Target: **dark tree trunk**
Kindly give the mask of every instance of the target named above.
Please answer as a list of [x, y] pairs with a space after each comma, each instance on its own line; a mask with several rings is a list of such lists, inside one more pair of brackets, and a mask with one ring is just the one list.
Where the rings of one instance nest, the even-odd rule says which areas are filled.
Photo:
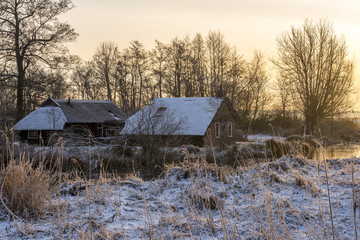
[[160, 70], [159, 81], [158, 86], [159, 84], [159, 97], [162, 98], [162, 74], [161, 63], [160, 66]]
[[316, 118], [310, 115], [306, 116], [305, 117], [305, 134], [308, 135], [312, 135], [314, 131], [315, 127], [317, 124]]
[[106, 82], [107, 90], [107, 97], [109, 101], [112, 101], [112, 96], [110, 82], [110, 78], [108, 73], [105, 73]]
[[22, 71], [19, 70], [18, 80], [17, 87], [17, 96], [16, 113], [16, 123], [24, 117], [23, 100], [24, 84], [24, 73], [23, 69]]
[[20, 35], [20, 25], [17, 12], [13, 15], [15, 15], [15, 49], [17, 69], [17, 81], [18, 79], [17, 86], [17, 93], [16, 114], [16, 121], [18, 121], [22, 119], [24, 115], [23, 106], [24, 85], [25, 77], [25, 72], [23, 64], [23, 56], [21, 55], [19, 39]]

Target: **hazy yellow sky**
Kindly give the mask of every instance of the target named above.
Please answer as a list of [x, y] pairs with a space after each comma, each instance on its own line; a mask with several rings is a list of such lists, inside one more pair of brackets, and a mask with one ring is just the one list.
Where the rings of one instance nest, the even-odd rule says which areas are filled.
[[[355, 57], [357, 70], [356, 78], [360, 77], [360, 0], [101, 0], [73, 0], [75, 8], [60, 18], [69, 23], [79, 34], [77, 42], [69, 45], [71, 52], [78, 55], [85, 60], [89, 60], [100, 42], [107, 41], [115, 41], [121, 49], [128, 47], [131, 40], [138, 40], [143, 43], [146, 49], [150, 50], [154, 45], [155, 39], [167, 43], [176, 36], [181, 38], [188, 34], [191, 38], [198, 32], [206, 36], [209, 30], [220, 30], [224, 35], [226, 42], [237, 47], [240, 53], [247, 58], [252, 56], [254, 50], [260, 50], [270, 57], [276, 55], [276, 37], [284, 31], [288, 31], [291, 25], [300, 26], [307, 17], [316, 21], [324, 17], [332, 22], [337, 35], [344, 36], [347, 42], [350, 57]], [[356, 79], [358, 87], [360, 80]]]

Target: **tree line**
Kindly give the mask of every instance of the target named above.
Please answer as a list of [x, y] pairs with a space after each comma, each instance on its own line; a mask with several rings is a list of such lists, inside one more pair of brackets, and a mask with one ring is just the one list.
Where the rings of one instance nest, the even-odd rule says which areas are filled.
[[[148, 104], [156, 97], [227, 97], [233, 104], [244, 122], [250, 123], [264, 114], [265, 110], [276, 107], [281, 117], [286, 118], [290, 110], [297, 109], [302, 113], [305, 120], [305, 132], [311, 133], [319, 121], [337, 114], [351, 107], [349, 99], [353, 84], [353, 63], [348, 58], [345, 40], [337, 37], [330, 22], [325, 20], [315, 22], [308, 20], [300, 27], [292, 26], [290, 30], [281, 34], [277, 39], [278, 55], [268, 60], [261, 52], [255, 51], [252, 59], [245, 59], [237, 49], [226, 42], [222, 33], [218, 31], [211, 31], [205, 36], [198, 33], [193, 37], [175, 38], [166, 43], [156, 40], [153, 49], [147, 50], [140, 41], [131, 41], [126, 49], [120, 49], [114, 41], [101, 42], [95, 50], [91, 60], [84, 61], [68, 52], [65, 43], [75, 40], [77, 35], [69, 24], [59, 22], [57, 17], [73, 8], [72, 0], [36, 0], [32, 1], [18, 0], [3, 0], [0, 4], [0, 114], [2, 123], [20, 119], [27, 113], [33, 110], [50, 95], [54, 98], [91, 99], [107, 99], [112, 101], [130, 115]], [[274, 83], [270, 84], [269, 65], [275, 69]]]
[[260, 111], [267, 96], [266, 85], [270, 79], [266, 71], [264, 55], [256, 51], [252, 60], [246, 61], [235, 48], [226, 43], [223, 35], [219, 32], [210, 31], [206, 39], [200, 34], [196, 34], [194, 38], [187, 37], [183, 39], [175, 38], [169, 43], [164, 43], [156, 40], [154, 49], [147, 51], [140, 41], [131, 41], [130, 46], [120, 51], [115, 42], [104, 42], [99, 45], [94, 54], [91, 61], [85, 62], [79, 61], [71, 77], [73, 85], [72, 92], [73, 97], [79, 96], [83, 99], [108, 99], [120, 106], [126, 112], [135, 112], [151, 102], [156, 96], [161, 97], [228, 97], [245, 118], [256, 118]]

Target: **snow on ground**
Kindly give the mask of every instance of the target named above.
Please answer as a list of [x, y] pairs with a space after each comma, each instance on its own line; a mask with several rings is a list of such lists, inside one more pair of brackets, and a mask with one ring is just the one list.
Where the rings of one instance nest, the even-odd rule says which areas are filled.
[[[123, 180], [112, 179], [89, 182], [79, 182], [62, 184], [61, 195], [52, 197], [52, 203], [44, 215], [28, 220], [21, 218], [15, 221], [6, 211], [4, 206], [0, 206], [0, 239], [7, 239], [214, 239], [332, 239], [332, 230], [324, 162], [309, 161], [297, 158], [284, 157], [275, 161], [245, 169], [218, 168], [205, 164], [193, 164], [173, 168], [161, 179], [145, 182], [135, 177]], [[355, 196], [360, 200], [360, 159], [329, 160], [327, 165], [333, 223], [336, 239], [355, 239], [353, 214], [351, 166], [354, 162]]]
[[271, 135], [257, 134], [255, 135], [247, 135], [247, 137], [248, 141], [253, 142], [264, 142], [271, 139], [280, 140], [285, 140], [285, 138], [283, 137]]

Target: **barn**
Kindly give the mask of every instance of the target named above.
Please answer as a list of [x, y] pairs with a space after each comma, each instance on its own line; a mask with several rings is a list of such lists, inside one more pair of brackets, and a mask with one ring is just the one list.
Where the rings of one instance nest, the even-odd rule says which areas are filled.
[[231, 145], [243, 138], [242, 132], [239, 128], [239, 117], [231, 103], [227, 98], [203, 97], [190, 97], [186, 98], [157, 98], [149, 105], [128, 118], [125, 123], [125, 126], [121, 132], [122, 135], [139, 137], [144, 136], [153, 136], [166, 141], [168, 140], [179, 139], [182, 144], [192, 144], [197, 146], [212, 145], [216, 146], [227, 145]]
[[47, 143], [51, 135], [55, 132], [57, 133], [67, 131], [77, 134], [90, 134], [95, 138], [102, 139], [114, 137], [119, 134], [124, 125], [126, 117], [123, 111], [111, 102], [106, 100], [88, 100], [54, 99], [49, 97], [46, 101], [42, 103], [40, 107], [26, 116], [14, 125], [12, 129], [19, 134], [21, 141], [26, 141], [37, 144], [41, 142]]

